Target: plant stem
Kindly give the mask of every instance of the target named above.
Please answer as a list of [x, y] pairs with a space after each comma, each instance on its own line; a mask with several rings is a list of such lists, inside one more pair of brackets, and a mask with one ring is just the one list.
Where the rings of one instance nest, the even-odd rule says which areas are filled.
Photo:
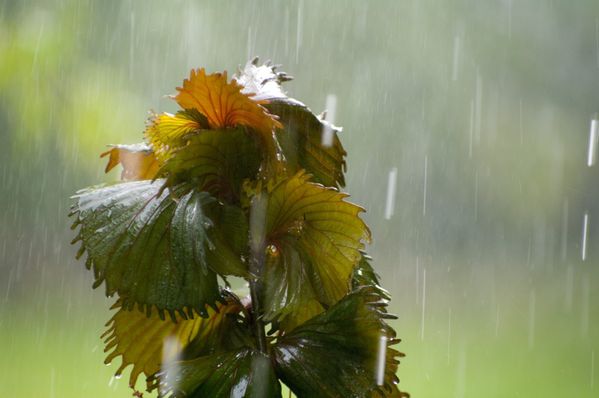
[[268, 354], [268, 349], [265, 332], [265, 326], [262, 318], [263, 312], [260, 300], [262, 292], [262, 276], [265, 260], [265, 238], [264, 234], [265, 222], [265, 215], [267, 200], [267, 194], [263, 193], [255, 197], [252, 203], [250, 214], [250, 233], [249, 240], [251, 252], [251, 256], [249, 264], [249, 270], [251, 274], [249, 283], [250, 285], [250, 294], [252, 302], [251, 311], [254, 333], [257, 340], [259, 350], [264, 354]]
[[268, 354], [265, 331], [265, 326], [261, 318], [262, 316], [262, 312], [259, 300], [259, 293], [261, 289], [261, 283], [257, 280], [251, 280], [250, 283], [250, 293], [252, 301], [252, 306], [251, 310], [253, 327], [254, 327], [254, 333], [257, 340], [259, 350], [264, 354]]

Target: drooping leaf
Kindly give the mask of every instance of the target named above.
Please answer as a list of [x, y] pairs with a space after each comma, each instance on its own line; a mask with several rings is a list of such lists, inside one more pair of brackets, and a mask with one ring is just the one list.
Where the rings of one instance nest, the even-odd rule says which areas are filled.
[[228, 81], [226, 72], [207, 75], [203, 68], [192, 71], [189, 78], [184, 80], [183, 86], [176, 89], [180, 92], [174, 98], [183, 109], [194, 109], [205, 116], [211, 129], [222, 129], [241, 125], [250, 127], [261, 132], [268, 134], [276, 127], [280, 127], [280, 123], [262, 106], [268, 101], [253, 99], [251, 94], [241, 92], [242, 87], [235, 81]]
[[[119, 301], [114, 307], [119, 309], [107, 324], [108, 328], [103, 337], [106, 345], [104, 351], [109, 353], [105, 361], [106, 365], [110, 363], [117, 357], [121, 356], [121, 364], [115, 375], [121, 375], [124, 369], [131, 365], [133, 366], [129, 380], [129, 385], [133, 388], [138, 377], [143, 372], [148, 378], [160, 371], [164, 356], [175, 357], [183, 357], [184, 350], [191, 344], [200, 345], [211, 347], [216, 345], [213, 340], [228, 337], [226, 332], [232, 322], [231, 315], [239, 312], [241, 308], [238, 301], [230, 299], [224, 304], [218, 304], [216, 312], [213, 308], [208, 309], [208, 318], [197, 317], [189, 319], [176, 315], [175, 322], [169, 318], [163, 320], [155, 313], [148, 317], [143, 311], [122, 309]], [[167, 339], [171, 340], [165, 348]], [[165, 349], [174, 350], [167, 353]]]
[[239, 199], [243, 179], [256, 177], [261, 160], [261, 154], [256, 145], [256, 139], [248, 134], [243, 128], [222, 130], [203, 130], [198, 134], [190, 137], [186, 145], [173, 152], [160, 171], [167, 179], [167, 185], [173, 186], [183, 182], [190, 184], [201, 190], [209, 192], [230, 202]]
[[159, 389], [161, 396], [195, 398], [281, 398], [280, 384], [276, 377], [270, 358], [252, 348], [245, 347], [238, 350], [196, 358], [192, 360], [175, 363], [174, 367], [178, 370], [172, 374], [164, 372], [159, 375]]
[[284, 127], [277, 129], [276, 136], [286, 160], [286, 166], [292, 174], [304, 169], [313, 176], [313, 180], [326, 186], [345, 187], [344, 171], [346, 166], [345, 158], [346, 153], [337, 135], [342, 130], [314, 115], [310, 109], [301, 102], [286, 96], [281, 87], [281, 83], [292, 79], [283, 72], [277, 72], [276, 67], [268, 63], [263, 65], [257, 65], [257, 58], [252, 62], [248, 62], [235, 78], [244, 87], [243, 91], [249, 94], [254, 94], [256, 99], [269, 101], [265, 106], [271, 112], [277, 116]]
[[265, 318], [271, 321], [278, 316], [289, 316], [314, 298], [325, 307], [334, 304], [349, 292], [351, 275], [361, 256], [360, 251], [364, 246], [363, 241], [370, 239], [370, 232], [358, 215], [364, 209], [343, 200], [348, 195], [309, 181], [308, 174], [301, 172], [276, 185], [269, 194], [266, 215], [267, 264], [264, 277], [267, 282], [265, 286]]
[[141, 143], [132, 145], [115, 145], [108, 151], [101, 154], [101, 157], [109, 156], [109, 160], [104, 172], [108, 172], [120, 163], [123, 168], [121, 175], [121, 180], [138, 180], [153, 179], [156, 175], [159, 168], [159, 164], [151, 148], [145, 144]]
[[[195, 309], [199, 314], [206, 315], [206, 305], [213, 305], [220, 298], [215, 269], [220, 270], [225, 265], [208, 263], [207, 256], [213, 247], [210, 237], [211, 231], [215, 226], [208, 214], [217, 211], [220, 205], [208, 193], [192, 191], [175, 200], [170, 190], [161, 191], [162, 179], [153, 183], [149, 181], [129, 182], [105, 187], [88, 189], [78, 193], [72, 214], [76, 217], [74, 225], [81, 225], [77, 239], [82, 241], [81, 255], [86, 251], [88, 255], [86, 265], [94, 270], [96, 287], [105, 282], [107, 295], [118, 293], [122, 300], [123, 307], [131, 309], [135, 303], [149, 312], [154, 305], [161, 312], [165, 310], [170, 312]], [[219, 248], [226, 247], [221, 238]]]
[[[384, 319], [393, 317], [380, 310], [385, 304], [371, 288], [362, 288], [351, 293], [325, 312], [311, 319], [280, 338], [273, 348], [272, 354], [275, 361], [277, 374], [283, 382], [291, 388], [298, 398], [313, 397], [331, 398], [336, 397], [373, 397], [408, 396], [397, 389], [395, 373], [400, 353], [389, 347], [397, 343], [393, 330], [385, 323]], [[383, 344], [384, 359], [380, 354], [380, 344]], [[379, 384], [381, 371], [384, 375], [384, 381]]]
[[204, 126], [202, 116], [198, 112], [190, 111], [180, 111], [173, 115], [168, 113], [164, 113], [157, 115], [152, 115], [149, 120], [144, 134], [145, 138], [149, 143], [161, 163], [164, 163], [170, 156], [172, 151], [185, 145], [188, 138], [199, 132]]

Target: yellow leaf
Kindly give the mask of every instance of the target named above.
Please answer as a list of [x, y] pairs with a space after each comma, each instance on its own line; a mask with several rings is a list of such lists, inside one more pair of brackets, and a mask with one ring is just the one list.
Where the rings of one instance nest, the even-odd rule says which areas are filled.
[[176, 324], [171, 318], [161, 319], [156, 312], [152, 312], [151, 316], [147, 317], [146, 313], [136, 310], [128, 310], [121, 308], [119, 301], [114, 307], [120, 309], [105, 326], [109, 327], [102, 336], [105, 340], [105, 347], [104, 351], [109, 353], [105, 361], [107, 365], [118, 356], [122, 356], [122, 362], [115, 375], [121, 375], [124, 369], [133, 364], [128, 384], [133, 388], [139, 375], [143, 373], [148, 377], [161, 370], [166, 339], [174, 339], [176, 343], [167, 347], [172, 351], [167, 353], [169, 358], [178, 357], [190, 343], [195, 340], [209, 339], [210, 335], [221, 332], [221, 327], [228, 314], [240, 312], [241, 304], [237, 301], [230, 300], [227, 304], [218, 304], [218, 312], [208, 307], [208, 318], [203, 318], [196, 315], [193, 319], [186, 319], [176, 314]]
[[262, 105], [269, 101], [252, 99], [253, 94], [245, 94], [240, 91], [244, 88], [234, 80], [227, 82], [227, 72], [206, 75], [205, 69], [191, 70], [189, 79], [185, 79], [182, 87], [176, 88], [179, 92], [175, 98], [179, 105], [184, 109], [195, 109], [205, 116], [211, 129], [220, 129], [242, 125], [251, 127], [263, 133], [270, 134], [274, 128], [282, 128], [282, 126]]
[[194, 118], [192, 114], [185, 112], [179, 112], [174, 115], [168, 113], [164, 113], [150, 117], [149, 121], [144, 134], [145, 138], [153, 149], [162, 164], [170, 155], [171, 151], [185, 145], [185, 138], [189, 137], [192, 133], [197, 133], [201, 127], [200, 121]]
[[114, 145], [110, 150], [105, 152], [100, 155], [102, 157], [109, 156], [109, 160], [104, 172], [108, 172], [120, 163], [123, 168], [121, 175], [121, 180], [138, 180], [153, 179], [157, 173], [159, 168], [158, 162], [152, 150], [144, 144], [137, 144], [133, 145]]

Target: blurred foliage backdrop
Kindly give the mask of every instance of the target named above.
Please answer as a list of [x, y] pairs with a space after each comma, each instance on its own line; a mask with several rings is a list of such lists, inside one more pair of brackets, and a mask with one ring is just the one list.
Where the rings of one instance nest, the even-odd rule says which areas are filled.
[[[335, 123], [345, 127], [341, 138], [348, 151], [348, 188], [354, 201], [365, 206], [375, 239], [370, 249], [385, 285], [395, 297], [390, 308], [400, 316], [397, 326], [407, 355], [400, 367], [401, 385], [416, 397], [595, 397], [599, 392], [599, 249], [599, 168], [586, 166], [590, 124], [599, 110], [599, 4], [595, 1], [517, 0], [275, 1], [182, 1], [0, 0], [0, 343], [0, 395], [18, 397], [130, 397], [125, 380], [110, 379], [116, 366], [104, 367], [100, 337], [108, 303], [100, 291], [91, 291], [91, 275], [75, 260], [68, 220], [69, 194], [100, 179], [116, 180], [118, 171], [101, 178], [104, 162], [97, 157], [109, 143], [139, 143], [148, 109], [171, 112], [176, 107], [167, 97], [194, 66], [232, 72], [255, 54], [278, 63], [297, 79], [287, 84], [288, 93], [319, 112], [324, 109], [327, 96], [336, 95]], [[395, 190], [388, 196], [390, 175], [396, 177]]]

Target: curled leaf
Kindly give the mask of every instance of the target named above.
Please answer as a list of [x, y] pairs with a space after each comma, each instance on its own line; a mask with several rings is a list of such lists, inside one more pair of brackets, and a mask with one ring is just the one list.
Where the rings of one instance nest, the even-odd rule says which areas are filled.
[[123, 168], [121, 175], [121, 180], [138, 180], [153, 179], [156, 175], [159, 168], [159, 164], [151, 148], [143, 143], [131, 145], [115, 145], [108, 151], [101, 154], [101, 157], [109, 156], [109, 160], [105, 170], [107, 173], [120, 163]]

